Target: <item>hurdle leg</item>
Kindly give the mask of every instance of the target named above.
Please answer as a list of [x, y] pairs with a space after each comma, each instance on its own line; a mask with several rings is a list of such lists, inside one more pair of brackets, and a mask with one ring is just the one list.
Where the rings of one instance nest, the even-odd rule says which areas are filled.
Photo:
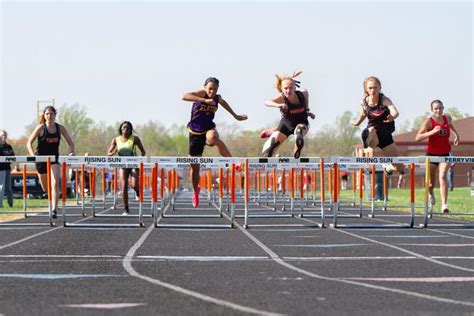
[[332, 203], [332, 208], [331, 206], [333, 213], [333, 222], [332, 224], [333, 228], [337, 228], [337, 219], [338, 213], [339, 203]]
[[321, 228], [324, 228], [325, 226], [325, 215], [324, 202], [321, 201]]
[[371, 174], [371, 209], [369, 217], [374, 218], [375, 216], [375, 176], [375, 165], [372, 165]]
[[426, 157], [425, 162], [425, 179], [424, 204], [425, 202], [424, 209], [424, 217], [422, 227], [427, 228], [428, 226], [428, 218], [430, 214], [429, 205], [429, 193], [430, 173], [430, 159]]
[[334, 163], [334, 179], [333, 183], [334, 187], [333, 192], [333, 207], [332, 205], [333, 211], [333, 227], [337, 229], [337, 221], [339, 205], [338, 193], [339, 181], [339, 168], [337, 163]]

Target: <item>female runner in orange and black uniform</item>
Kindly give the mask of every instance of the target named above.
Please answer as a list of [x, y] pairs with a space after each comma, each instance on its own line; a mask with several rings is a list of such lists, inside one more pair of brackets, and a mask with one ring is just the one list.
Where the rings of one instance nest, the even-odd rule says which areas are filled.
[[265, 143], [262, 151], [263, 157], [271, 157], [277, 149], [291, 134], [295, 134], [296, 138], [296, 142], [294, 150], [294, 157], [299, 159], [304, 143], [304, 137], [307, 133], [309, 129], [308, 116], [314, 119], [314, 114], [309, 111], [308, 102], [309, 94], [307, 90], [295, 90], [300, 83], [293, 79], [302, 73], [299, 72], [290, 77], [281, 77], [277, 75], [275, 79], [276, 87], [281, 94], [274, 98], [265, 102], [265, 106], [279, 108], [282, 117], [277, 128]]

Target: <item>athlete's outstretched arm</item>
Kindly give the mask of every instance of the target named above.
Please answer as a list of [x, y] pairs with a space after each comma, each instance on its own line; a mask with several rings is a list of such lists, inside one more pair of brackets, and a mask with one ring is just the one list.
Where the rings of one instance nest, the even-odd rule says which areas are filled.
[[107, 155], [110, 156], [115, 155], [113, 154], [117, 153], [117, 146], [115, 138], [113, 138], [110, 146], [107, 152]]
[[232, 109], [228, 103], [221, 97], [219, 97], [219, 104], [221, 104], [223, 108], [227, 110], [236, 120], [240, 121], [245, 120], [247, 119], [247, 115], [237, 115]]
[[287, 109], [287, 105], [286, 105], [282, 96], [280, 95], [270, 100], [265, 101], [264, 104], [268, 107], [275, 107], [285, 110]]
[[141, 156], [146, 156], [146, 153], [140, 138], [136, 136], [135, 137], [135, 144], [137, 145], [141, 152]]
[[203, 102], [209, 105], [216, 105], [213, 99], [207, 99], [205, 90], [197, 90], [199, 91], [185, 93], [182, 98], [182, 100], [186, 101], [195, 102]]

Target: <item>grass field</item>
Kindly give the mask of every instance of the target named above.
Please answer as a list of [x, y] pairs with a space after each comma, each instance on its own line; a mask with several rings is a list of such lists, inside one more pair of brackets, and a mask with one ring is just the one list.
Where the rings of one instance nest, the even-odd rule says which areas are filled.
[[[470, 188], [466, 187], [460, 187], [448, 192], [448, 200], [449, 208], [451, 213], [470, 213], [474, 216], [474, 196], [471, 197], [470, 192]], [[388, 195], [388, 208], [391, 205], [406, 205], [406, 207], [396, 208], [402, 211], [410, 211], [410, 189], [390, 189]], [[424, 206], [424, 189], [415, 189], [415, 206]], [[436, 200], [436, 204], [434, 206], [434, 212], [439, 212], [441, 208], [441, 202], [439, 189], [435, 189], [434, 192]], [[341, 201], [352, 201], [352, 191], [341, 191]], [[474, 217], [469, 216], [456, 216], [456, 217], [470, 220], [474, 220]], [[416, 213], [423, 213], [423, 208], [417, 208]], [[370, 206], [370, 203], [364, 200], [365, 206]], [[358, 195], [356, 195], [356, 203], [359, 200]]]

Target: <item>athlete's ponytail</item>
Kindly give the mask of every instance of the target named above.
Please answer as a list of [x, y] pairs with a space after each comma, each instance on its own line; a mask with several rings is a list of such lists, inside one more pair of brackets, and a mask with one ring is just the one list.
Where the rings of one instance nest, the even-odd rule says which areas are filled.
[[299, 76], [302, 72], [303, 71], [297, 71], [299, 72], [294, 72], [293, 75], [289, 76], [283, 76], [283, 77], [277, 74], [275, 76], [275, 85], [277, 89], [281, 94], [282, 91], [282, 87], [281, 89], [282, 82], [286, 80], [290, 80], [295, 83], [296, 87], [299, 88], [301, 82], [294, 79], [295, 78]]

